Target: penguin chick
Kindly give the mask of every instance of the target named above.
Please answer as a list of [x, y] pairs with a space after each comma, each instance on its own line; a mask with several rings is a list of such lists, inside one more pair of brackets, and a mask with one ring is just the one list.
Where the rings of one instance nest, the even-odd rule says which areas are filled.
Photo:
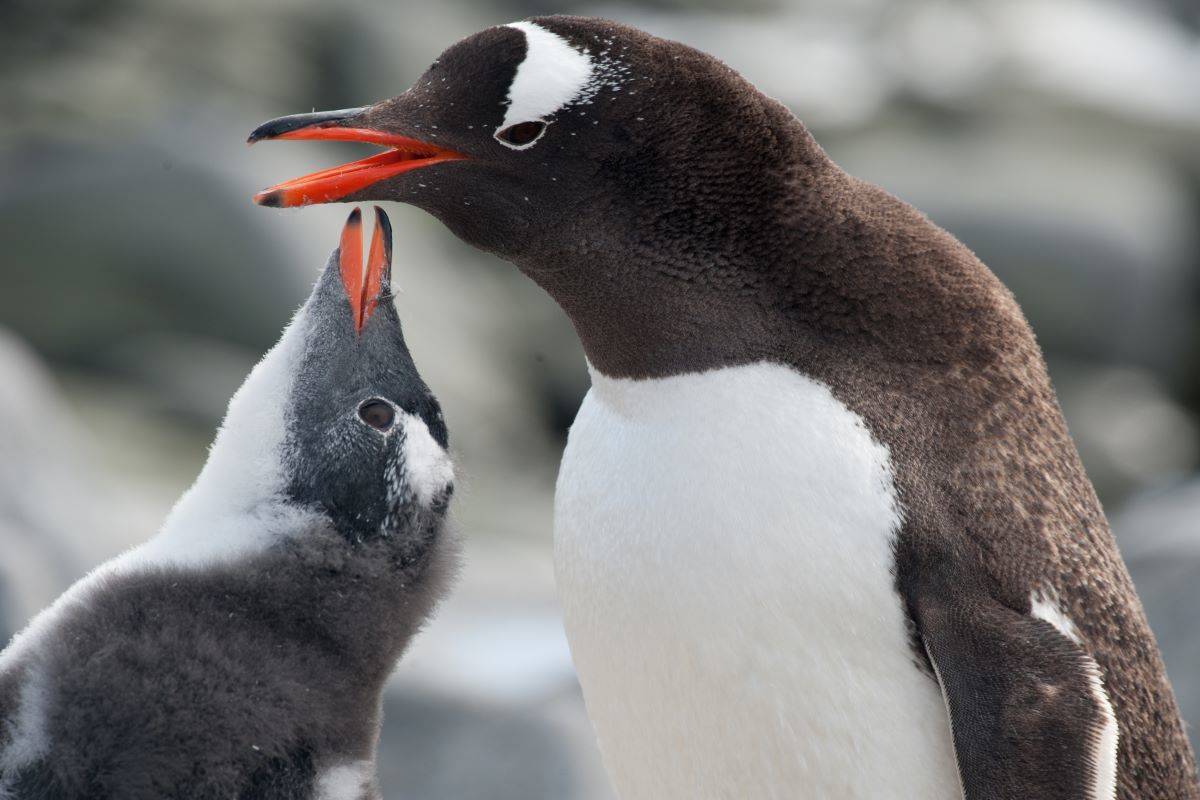
[[407, 350], [389, 288], [391, 232], [381, 210], [363, 274], [360, 212], [354, 210], [310, 297], [233, 397], [204, 467], [154, 538], [95, 569], [44, 611], [0, 653], [0, 796], [3, 800], [198, 798], [365, 800], [377, 797], [374, 762], [384, 681], [444, 589], [454, 558], [445, 518], [454, 480], [442, 414]]

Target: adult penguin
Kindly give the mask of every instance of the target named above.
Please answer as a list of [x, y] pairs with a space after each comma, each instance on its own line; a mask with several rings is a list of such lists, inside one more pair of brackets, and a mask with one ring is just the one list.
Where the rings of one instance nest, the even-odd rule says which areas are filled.
[[483, 31], [452, 46], [404, 94], [368, 107], [273, 119], [250, 136], [260, 139], [349, 139], [385, 145], [379, 155], [284, 183], [257, 195], [264, 206], [388, 198], [428, 209], [465, 240], [511, 261], [552, 295], [570, 317], [586, 350], [593, 384], [569, 435], [556, 495], [555, 556], [567, 634], [607, 767], [622, 798], [834, 797], [839, 798], [1200, 798], [1193, 759], [1153, 636], [1066, 428], [1036, 342], [1012, 296], [969, 250], [908, 205], [837, 168], [794, 116], [716, 58], [599, 18], [544, 17]]

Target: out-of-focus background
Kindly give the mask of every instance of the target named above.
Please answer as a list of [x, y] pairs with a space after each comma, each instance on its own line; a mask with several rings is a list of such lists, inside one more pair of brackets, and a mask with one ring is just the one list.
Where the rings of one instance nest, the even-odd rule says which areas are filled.
[[[1068, 421], [1116, 529], [1189, 721], [1200, 724], [1200, 9], [1194, 0], [653, 0], [636, 5], [578, 0], [351, 0], [10, 0], [0, 5], [0, 603], [0, 641], [93, 564], [150, 535], [198, 470], [227, 399], [303, 297], [334, 244], [347, 208], [338, 205], [283, 212], [254, 207], [249, 195], [267, 185], [368, 151], [332, 143], [281, 143], [246, 149], [244, 137], [258, 122], [285, 113], [360, 105], [400, 93], [449, 44], [484, 27], [550, 11], [607, 16], [709, 50], [790, 106], [844, 168], [912, 202], [971, 246], [1017, 294], [1044, 346]], [[455, 509], [467, 541], [467, 566], [457, 591], [396, 673], [388, 694], [380, 763], [386, 797], [428, 800], [588, 800], [609, 797], [560, 628], [550, 566], [551, 494], [563, 437], [588, 382], [581, 353], [564, 315], [513, 267], [466, 248], [422, 211], [393, 206], [400, 310], [416, 360], [445, 407], [463, 485]]]

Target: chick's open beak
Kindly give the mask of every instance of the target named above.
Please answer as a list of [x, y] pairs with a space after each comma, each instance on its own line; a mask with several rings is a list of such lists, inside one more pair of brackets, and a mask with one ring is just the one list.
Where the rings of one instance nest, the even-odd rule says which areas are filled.
[[253, 131], [248, 138], [249, 144], [272, 139], [330, 140], [357, 141], [380, 145], [389, 149], [374, 156], [316, 172], [275, 185], [255, 195], [254, 201], [262, 206], [289, 207], [336, 201], [375, 183], [415, 169], [467, 157], [452, 150], [407, 137], [365, 127], [355, 127], [356, 123], [369, 108], [360, 108], [286, 116], [266, 122]]
[[362, 252], [361, 212], [357, 207], [352, 211], [342, 231], [338, 256], [340, 277], [350, 305], [356, 333], [360, 333], [378, 304], [380, 297], [390, 291], [390, 279], [392, 244], [392, 233], [389, 219], [382, 209], [375, 207], [376, 223], [364, 271]]

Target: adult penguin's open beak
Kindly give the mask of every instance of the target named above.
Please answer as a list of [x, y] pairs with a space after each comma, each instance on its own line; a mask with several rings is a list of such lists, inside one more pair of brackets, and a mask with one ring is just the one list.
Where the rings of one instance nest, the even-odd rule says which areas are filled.
[[248, 144], [271, 139], [357, 141], [379, 145], [388, 149], [377, 155], [316, 172], [275, 185], [256, 194], [254, 200], [257, 204], [273, 207], [291, 207], [319, 203], [334, 202], [375, 183], [409, 171], [448, 161], [464, 159], [465, 155], [430, 143], [364, 126], [363, 117], [371, 107], [358, 108], [285, 116], [267, 122], [255, 129], [248, 138]]

